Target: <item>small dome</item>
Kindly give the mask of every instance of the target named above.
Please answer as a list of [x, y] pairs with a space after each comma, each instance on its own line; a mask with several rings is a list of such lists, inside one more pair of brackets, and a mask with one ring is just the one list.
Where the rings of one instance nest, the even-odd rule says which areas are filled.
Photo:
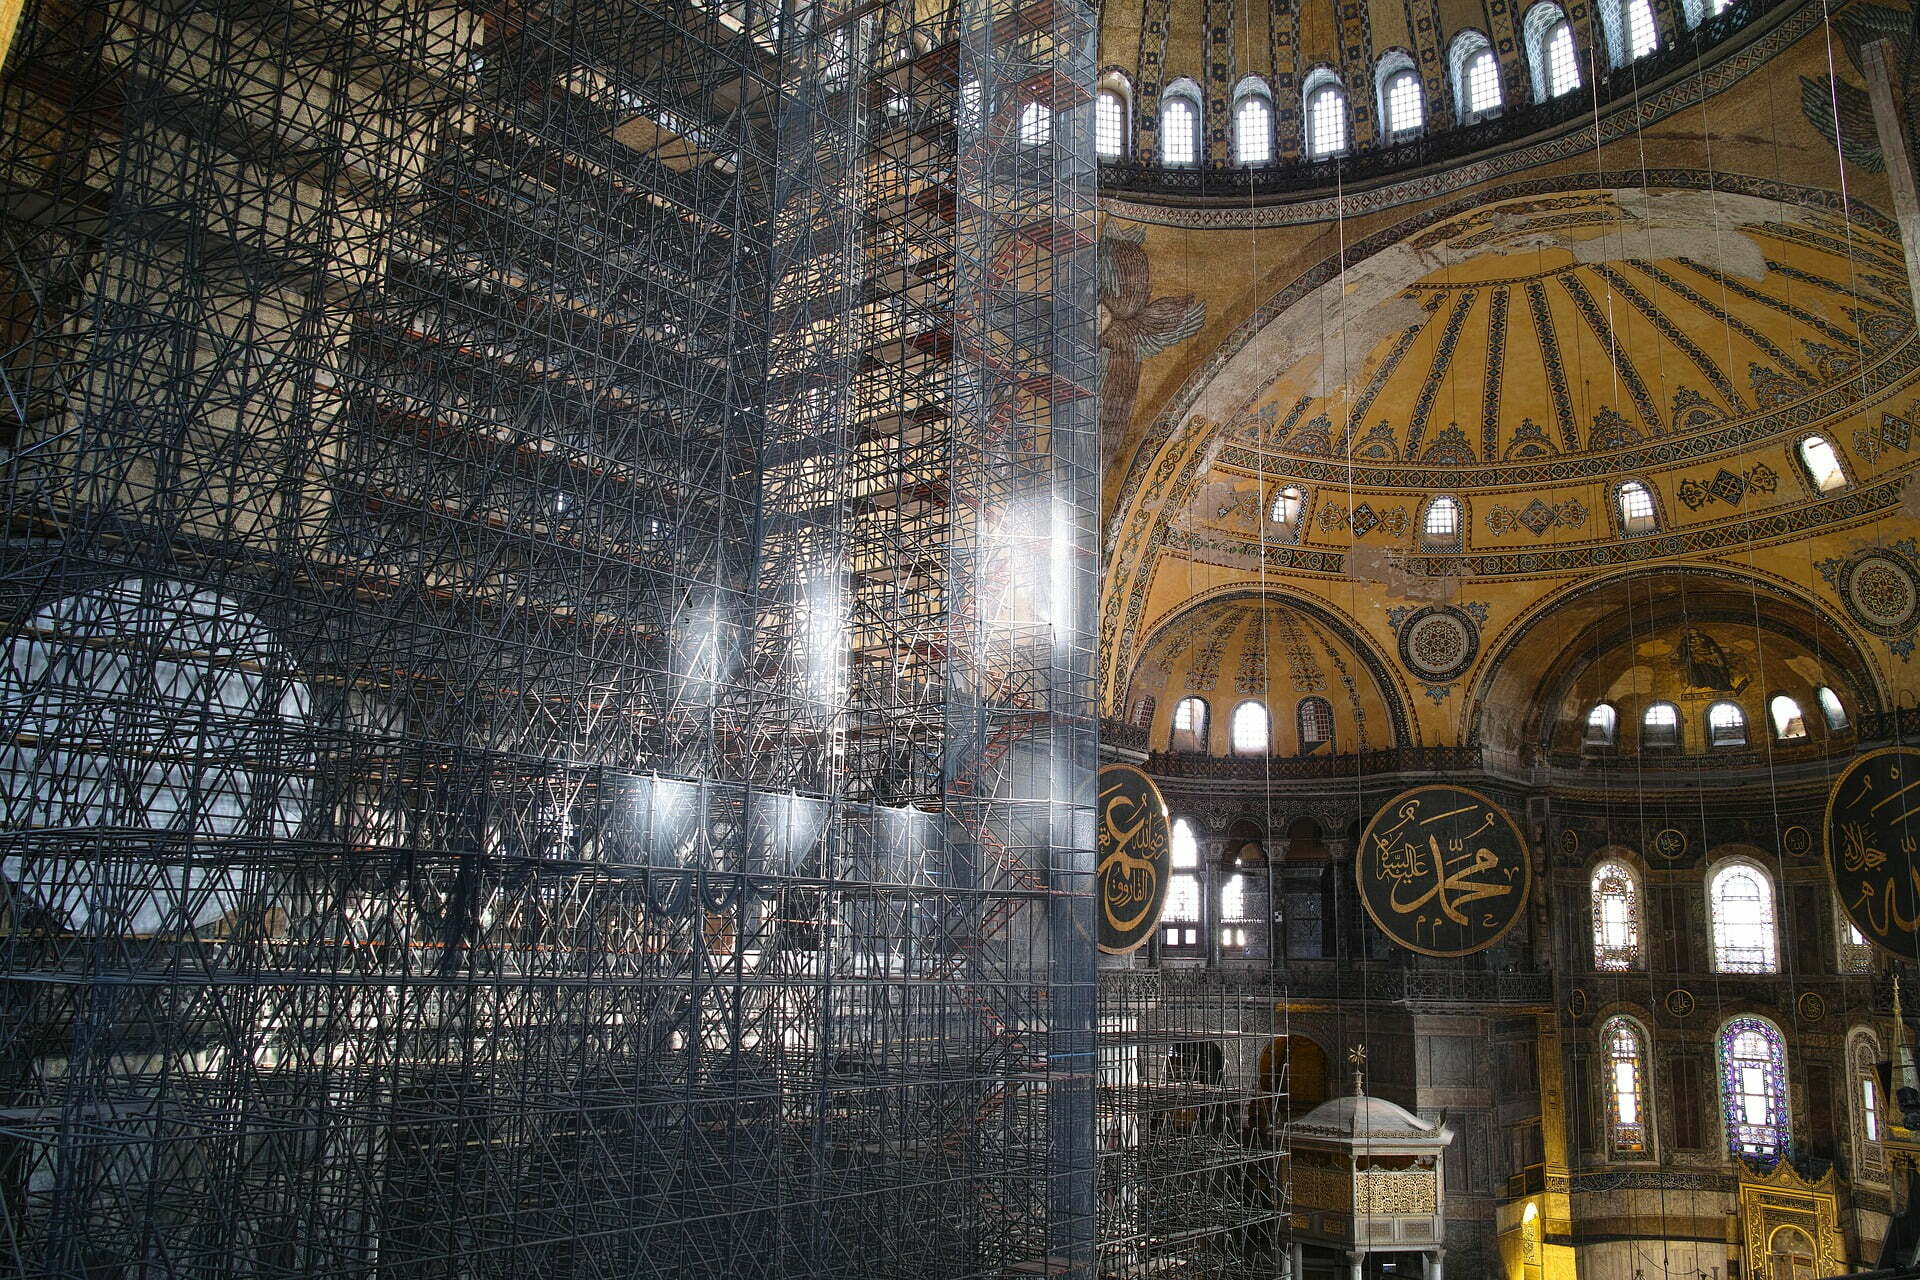
[[1429, 1124], [1407, 1110], [1388, 1100], [1367, 1095], [1345, 1095], [1321, 1104], [1292, 1126], [1293, 1131], [1341, 1138], [1408, 1140], [1444, 1143], [1452, 1134], [1438, 1124]]

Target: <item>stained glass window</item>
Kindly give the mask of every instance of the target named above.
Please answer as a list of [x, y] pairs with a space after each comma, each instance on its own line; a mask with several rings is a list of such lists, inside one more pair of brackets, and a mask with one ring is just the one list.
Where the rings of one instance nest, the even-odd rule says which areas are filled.
[[1601, 1026], [1601, 1039], [1606, 1059], [1609, 1138], [1612, 1151], [1618, 1155], [1638, 1155], [1647, 1152], [1647, 1122], [1645, 1112], [1645, 1044], [1642, 1034], [1632, 1021], [1624, 1017], [1614, 1017]]
[[1762, 870], [1747, 862], [1728, 862], [1713, 872], [1709, 882], [1709, 904], [1716, 971], [1726, 972], [1775, 973], [1778, 969], [1772, 882]]
[[1623, 971], [1639, 967], [1642, 961], [1641, 948], [1640, 904], [1637, 883], [1631, 870], [1624, 862], [1609, 860], [1595, 867], [1591, 882], [1594, 958], [1595, 969], [1609, 971]]
[[1777, 1027], [1765, 1018], [1749, 1015], [1734, 1018], [1723, 1026], [1719, 1039], [1723, 1110], [1729, 1147], [1734, 1155], [1771, 1161], [1784, 1155], [1789, 1141], [1785, 1044]]

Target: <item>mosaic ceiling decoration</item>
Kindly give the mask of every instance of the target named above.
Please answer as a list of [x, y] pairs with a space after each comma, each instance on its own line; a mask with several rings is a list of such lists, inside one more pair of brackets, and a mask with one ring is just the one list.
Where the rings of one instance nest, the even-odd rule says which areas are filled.
[[[1429, 268], [1395, 292], [1357, 288], [1365, 309], [1332, 305], [1348, 343], [1268, 342], [1267, 376], [1223, 410], [1228, 463], [1285, 467], [1288, 460], [1348, 459], [1374, 470], [1536, 465], [1636, 448], [1713, 429], [1804, 400], [1853, 376], [1904, 338], [1912, 325], [1898, 247], [1819, 212], [1724, 225], [1684, 226], [1696, 209], [1639, 203], [1605, 192], [1546, 197], [1477, 210], [1413, 238], [1406, 247]], [[1737, 499], [1747, 488], [1769, 489], [1772, 475], [1730, 472], [1688, 494], [1692, 505]], [[1543, 528], [1574, 515], [1522, 507], [1498, 519]]]

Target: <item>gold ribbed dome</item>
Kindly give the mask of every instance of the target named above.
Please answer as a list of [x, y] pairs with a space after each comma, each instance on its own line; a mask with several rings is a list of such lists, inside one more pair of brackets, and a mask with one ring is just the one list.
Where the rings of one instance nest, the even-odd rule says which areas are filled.
[[[1230, 752], [1232, 716], [1242, 703], [1252, 700], [1268, 705], [1273, 723], [1272, 752], [1284, 756], [1381, 747], [1395, 742], [1397, 713], [1392, 699], [1384, 690], [1376, 664], [1336, 627], [1308, 607], [1273, 598], [1239, 595], [1204, 603], [1186, 611], [1159, 628], [1144, 649], [1131, 681], [1127, 704], [1136, 724], [1147, 728], [1154, 748], [1194, 749], [1193, 739], [1175, 740], [1173, 715], [1181, 699], [1196, 697], [1206, 702], [1205, 750], [1218, 756]], [[1316, 700], [1331, 717], [1332, 738], [1317, 741], [1303, 732], [1301, 703]]]
[[1349, 274], [1344, 295], [1330, 291], [1263, 330], [1234, 361], [1248, 376], [1222, 378], [1234, 393], [1205, 406], [1203, 417], [1223, 423], [1228, 461], [1285, 470], [1291, 462], [1352, 460], [1378, 481], [1424, 487], [1433, 468], [1534, 466], [1756, 425], [1777, 411], [1835, 390], [1901, 340], [1913, 324], [1899, 245], [1828, 214], [1703, 193], [1586, 192], [1510, 202], [1451, 219]]

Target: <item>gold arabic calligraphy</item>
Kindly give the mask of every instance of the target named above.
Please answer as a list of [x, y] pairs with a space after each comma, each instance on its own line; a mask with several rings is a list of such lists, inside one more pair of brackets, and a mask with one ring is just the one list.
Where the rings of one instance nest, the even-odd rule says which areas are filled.
[[[1374, 836], [1380, 876], [1395, 882], [1387, 901], [1396, 914], [1411, 915], [1433, 903], [1444, 918], [1463, 927], [1472, 923], [1461, 908], [1477, 901], [1511, 894], [1513, 869], [1506, 867], [1507, 883], [1478, 879], [1482, 874], [1503, 871], [1500, 858], [1483, 843], [1473, 848], [1475, 840], [1494, 827], [1493, 813], [1482, 810], [1480, 825], [1461, 836], [1449, 837], [1443, 851], [1438, 835], [1424, 832], [1425, 849], [1419, 843], [1422, 833], [1409, 828], [1428, 826], [1471, 810], [1471, 805], [1422, 819], [1419, 801], [1405, 802], [1398, 811], [1400, 822]], [[1497, 923], [1493, 915], [1484, 915], [1481, 924], [1491, 928]], [[1409, 900], [1402, 897], [1403, 890], [1418, 890], [1425, 889]]]
[[1144, 924], [1151, 926], [1150, 916], [1157, 910], [1161, 894], [1161, 868], [1167, 855], [1167, 833], [1164, 815], [1151, 792], [1145, 792], [1123, 774], [1104, 784], [1100, 795], [1102, 855], [1098, 869], [1103, 905], [1108, 924], [1115, 933], [1127, 938]]
[[1856, 928], [1875, 941], [1902, 954], [1914, 954], [1920, 919], [1920, 869], [1915, 856], [1920, 844], [1920, 781], [1910, 781], [1920, 754], [1908, 748], [1888, 748], [1865, 755], [1851, 764], [1834, 786], [1827, 813], [1827, 858], [1843, 905]]

